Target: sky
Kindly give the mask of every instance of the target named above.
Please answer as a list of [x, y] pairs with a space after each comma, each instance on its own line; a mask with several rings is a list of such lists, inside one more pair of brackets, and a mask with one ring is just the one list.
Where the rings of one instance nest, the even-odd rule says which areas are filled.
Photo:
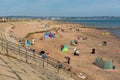
[[120, 16], [120, 0], [0, 0], [0, 16], [66, 16], [74, 17], [91, 16]]

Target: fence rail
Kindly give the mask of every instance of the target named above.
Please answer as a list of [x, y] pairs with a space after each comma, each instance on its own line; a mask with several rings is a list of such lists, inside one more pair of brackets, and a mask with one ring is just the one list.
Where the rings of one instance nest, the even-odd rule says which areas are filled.
[[[55, 67], [57, 72], [60, 72], [61, 70], [67, 72], [70, 76], [76, 80], [81, 80], [72, 69], [72, 67], [67, 64], [63, 63], [62, 63], [59, 61], [53, 58], [48, 56], [47, 59], [48, 60], [45, 60], [38, 55], [36, 54], [35, 56], [32, 52], [28, 51], [28, 49], [20, 45], [7, 40], [4, 35], [4, 38], [3, 35], [1, 35], [0, 42], [0, 47], [1, 45], [2, 50], [5, 50], [7, 56], [10, 56], [17, 57], [12, 55], [18, 55], [22, 57], [20, 58], [23, 58], [26, 63], [31, 63], [31, 61], [33, 61], [37, 63], [38, 64], [39, 63], [43, 65], [41, 65], [43, 68], [48, 66], [49, 63], [51, 65], [54, 67]], [[62, 68], [60, 70], [59, 65], [62, 64]], [[23, 59], [18, 58], [21, 60]], [[2, 34], [4, 32], [0, 33]], [[45, 64], [46, 64], [47, 64], [46, 66]]]

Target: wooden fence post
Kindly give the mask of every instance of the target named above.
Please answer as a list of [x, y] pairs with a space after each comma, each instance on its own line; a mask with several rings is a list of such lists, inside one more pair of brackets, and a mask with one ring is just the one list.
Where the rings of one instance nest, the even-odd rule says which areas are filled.
[[22, 61], [22, 58], [20, 45], [18, 45], [18, 47], [19, 51], [18, 49], [19, 60]]
[[35, 53], [33, 51], [33, 61], [35, 61]]
[[48, 56], [47, 58], [47, 67], [48, 65]]
[[26, 63], [28, 63], [27, 56], [27, 48], [26, 51]]
[[44, 67], [44, 58], [43, 60], [43, 69]]
[[70, 69], [71, 77], [72, 79], [73, 75], [71, 74], [73, 74], [72, 69], [73, 68]]
[[8, 40], [7, 42], [7, 46], [6, 44], [7, 48], [6, 46], [7, 57], [8, 55]]
[[3, 49], [3, 37], [2, 40], [2, 45], [1, 43], [2, 47], [2, 51]]
[[17, 47], [19, 47], [19, 51], [18, 52], [20, 56], [20, 46]]
[[59, 62], [57, 62], [57, 71], [59, 74]]
[[0, 31], [1, 33], [1, 39], [2, 37], [2, 31]]

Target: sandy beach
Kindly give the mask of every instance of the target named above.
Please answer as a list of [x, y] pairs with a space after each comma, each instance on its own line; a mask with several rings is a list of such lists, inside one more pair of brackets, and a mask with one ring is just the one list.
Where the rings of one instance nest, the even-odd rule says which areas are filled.
[[[9, 34], [17, 38], [15, 39], [17, 40], [22, 39], [27, 39], [31, 40], [33, 37], [35, 40], [35, 44], [28, 47], [36, 49], [37, 53], [43, 50], [46, 52], [50, 53], [50, 56], [62, 62], [64, 62], [66, 61], [64, 57], [66, 56], [70, 56], [71, 60], [70, 64], [68, 65], [72, 66], [76, 73], [82, 73], [90, 80], [119, 80], [120, 78], [120, 56], [119, 58], [120, 52], [120, 39], [117, 38], [111, 34], [103, 34], [105, 33], [104, 31], [93, 28], [89, 28], [81, 26], [81, 25], [69, 23], [61, 23], [53, 21], [44, 20], [40, 22], [33, 21], [17, 22], [9, 22], [12, 24], [6, 23], [0, 23], [1, 26], [8, 26], [3, 28], [6, 29], [10, 27], [11, 27], [8, 31]], [[94, 65], [93, 63], [97, 57], [101, 57], [104, 59], [109, 60], [113, 60], [113, 64], [114, 64], [116, 68], [114, 69], [102, 69]], [[40, 40], [40, 38], [44, 36], [45, 32], [43, 33], [35, 33], [33, 32], [38, 32], [51, 29], [53, 28], [57, 28], [55, 29], [61, 28], [65, 30], [63, 31], [58, 31], [56, 34], [56, 30], [50, 30], [50, 32], [55, 33], [55, 38], [51, 38]], [[60, 50], [60, 46], [62, 45], [68, 45], [69, 52], [63, 52]], [[78, 48], [80, 52], [79, 56], [73, 56], [74, 48]], [[78, 45], [76, 46], [71, 45], [70, 42], [75, 39], [78, 41]], [[94, 48], [96, 49], [96, 53], [95, 54], [91, 54], [91, 50]], [[108, 42], [106, 46], [101, 46], [101, 45], [103, 41], [104, 41]], [[78, 36], [87, 38], [85, 40], [81, 39], [78, 39]], [[26, 37], [28, 33], [33, 33], [35, 34], [30, 35], [26, 38]], [[45, 27], [44, 25], [49, 23], [49, 27]], [[71, 31], [69, 28], [71, 25], [73, 28]], [[76, 28], [80, 30], [76, 32]], [[15, 28], [12, 28], [13, 27]]]

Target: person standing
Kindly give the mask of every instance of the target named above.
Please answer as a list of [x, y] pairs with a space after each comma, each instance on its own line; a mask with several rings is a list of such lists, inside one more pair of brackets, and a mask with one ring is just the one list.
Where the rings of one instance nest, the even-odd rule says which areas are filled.
[[33, 60], [34, 60], [36, 52], [36, 50], [34, 49], [32, 49], [33, 55]]
[[66, 59], [68, 64], [70, 64], [70, 62], [71, 58], [69, 56], [65, 56], [65, 60]]
[[95, 48], [93, 48], [91, 54], [95, 54]]
[[68, 55], [68, 64], [70, 64], [70, 57]]
[[36, 44], [35, 43], [35, 39], [33, 37], [32, 39], [32, 45]]

